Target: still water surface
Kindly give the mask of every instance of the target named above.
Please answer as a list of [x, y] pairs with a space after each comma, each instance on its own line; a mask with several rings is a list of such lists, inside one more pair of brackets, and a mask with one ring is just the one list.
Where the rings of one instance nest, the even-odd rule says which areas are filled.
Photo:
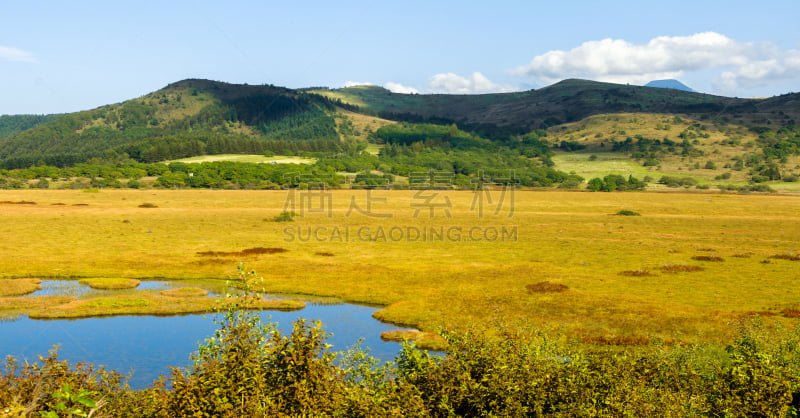
[[[172, 366], [186, 366], [190, 364], [189, 354], [197, 350], [199, 342], [212, 335], [217, 326], [214, 322], [214, 315], [187, 315], [162, 317], [144, 316], [126, 316], [69, 320], [33, 320], [26, 318], [0, 322], [0, 356], [12, 355], [21, 361], [35, 362], [56, 344], [60, 346], [59, 357], [73, 362], [88, 361], [126, 374], [134, 372], [129, 384], [135, 388], [144, 388], [160, 375], [168, 375]], [[306, 303], [306, 309], [292, 312], [264, 311], [259, 313], [263, 322], [277, 322], [285, 334], [291, 330], [291, 322], [301, 317], [310, 320], [321, 320], [326, 331], [334, 335], [328, 340], [334, 351], [345, 350], [363, 338], [362, 347], [368, 347], [371, 355], [384, 361], [391, 361], [399, 353], [400, 344], [380, 340], [380, 332], [400, 328], [379, 322], [371, 317], [376, 308], [349, 304], [320, 304]], [[64, 294], [65, 286], [78, 286], [67, 292], [92, 292], [81, 288], [76, 282], [62, 282], [42, 281], [42, 289], [34, 295], [53, 295]], [[142, 282], [139, 288], [165, 289], [170, 287], [170, 282]], [[60, 287], [61, 291], [52, 291]]]

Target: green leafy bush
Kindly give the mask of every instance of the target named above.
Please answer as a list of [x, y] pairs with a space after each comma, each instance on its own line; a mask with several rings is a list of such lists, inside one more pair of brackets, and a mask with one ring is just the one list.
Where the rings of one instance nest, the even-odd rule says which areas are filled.
[[284, 211], [279, 214], [279, 215], [274, 217], [272, 221], [279, 222], [290, 222], [294, 221], [294, 217], [298, 215], [295, 212], [291, 211]]
[[634, 211], [630, 210], [621, 210], [617, 212], [616, 215], [625, 216], [641, 216], [640, 214]]

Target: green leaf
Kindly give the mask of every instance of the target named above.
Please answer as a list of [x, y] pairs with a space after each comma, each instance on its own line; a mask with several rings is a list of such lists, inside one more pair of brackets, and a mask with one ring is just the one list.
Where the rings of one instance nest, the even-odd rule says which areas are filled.
[[96, 401], [92, 400], [93, 399], [82, 397], [78, 397], [80, 398], [75, 399], [75, 401], [81, 404], [90, 408], [96, 408]]

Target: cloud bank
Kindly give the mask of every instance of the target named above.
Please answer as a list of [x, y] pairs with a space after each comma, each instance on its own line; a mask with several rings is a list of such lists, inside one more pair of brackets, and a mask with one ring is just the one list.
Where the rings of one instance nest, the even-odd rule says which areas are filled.
[[344, 84], [344, 88], [346, 88], [358, 86], [371, 86], [375, 84], [367, 82], [366, 82], [346, 81]]
[[32, 63], [37, 62], [33, 54], [16, 48], [4, 46], [0, 45], [0, 59], [8, 61], [17, 62], [21, 62]]
[[[461, 94], [471, 94], [494, 93], [510, 92], [519, 91], [517, 86], [499, 84], [493, 82], [480, 72], [474, 72], [468, 78], [454, 73], [439, 73], [431, 77], [424, 91], [428, 93]], [[420, 93], [420, 89], [403, 85], [395, 82], [388, 82], [383, 86], [387, 89], [395, 93], [412, 94], [416, 94]]]
[[689, 72], [717, 69], [720, 73], [713, 86], [722, 93], [732, 93], [739, 87], [753, 87], [784, 79], [800, 78], [800, 50], [782, 50], [769, 42], [739, 42], [714, 32], [705, 32], [689, 36], [657, 37], [644, 44], [635, 44], [619, 39], [605, 39], [597, 41], [589, 41], [569, 51], [554, 50], [535, 57], [526, 65], [510, 71], [514, 75], [531, 77], [550, 83], [567, 78], [585, 78], [602, 81], [622, 83], [642, 84], [655, 79], [678, 78]]
[[398, 83], [392, 82], [387, 82], [383, 87], [394, 93], [409, 94], [416, 94], [420, 92], [415, 88], [403, 85]]
[[515, 86], [495, 84], [480, 72], [473, 72], [470, 77], [465, 77], [452, 73], [442, 73], [434, 75], [430, 80], [429, 85], [433, 91], [438, 93], [459, 94], [499, 93], [516, 91], [518, 90]]

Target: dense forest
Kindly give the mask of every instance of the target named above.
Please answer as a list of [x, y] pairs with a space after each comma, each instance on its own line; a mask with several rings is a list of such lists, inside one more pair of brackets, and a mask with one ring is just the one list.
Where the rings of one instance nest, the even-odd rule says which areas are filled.
[[152, 162], [210, 153], [317, 152], [340, 152], [339, 139], [331, 113], [337, 102], [317, 95], [300, 93], [284, 89], [268, 87], [259, 95], [236, 96], [215, 84], [210, 85], [221, 89], [219, 98], [188, 83], [178, 84], [142, 98], [93, 110], [69, 114], [50, 120], [33, 117], [13, 117], [15, 122], [0, 125], [10, 132], [28, 119], [30, 124], [37, 120], [36, 128], [14, 133], [13, 137], [0, 141], [0, 167], [10, 169], [44, 164], [61, 167], [67, 167], [96, 158], [111, 159], [123, 153], [140, 162]]
[[[282, 175], [289, 172], [313, 173], [326, 176], [329, 187], [341, 187], [346, 181], [341, 173], [362, 173], [355, 183], [368, 182], [368, 175], [376, 171], [384, 175], [408, 177], [408, 187], [420, 186], [414, 182], [424, 181], [428, 172], [447, 173], [448, 187], [471, 188], [482, 183], [501, 182], [530, 187], [577, 187], [584, 179], [552, 169], [549, 157], [553, 152], [539, 139], [547, 132], [537, 131], [505, 141], [494, 141], [460, 130], [456, 125], [444, 126], [428, 124], [400, 124], [383, 126], [372, 134], [372, 140], [386, 144], [377, 156], [366, 152], [364, 143], [322, 139], [301, 141], [252, 139], [242, 135], [219, 135], [207, 133], [162, 137], [119, 147], [104, 157], [62, 168], [42, 161], [34, 166], [0, 171], [0, 188], [49, 187], [54, 180], [63, 179], [59, 187], [142, 187], [141, 177], [156, 177], [154, 187], [247, 188], [259, 189], [292, 186]], [[317, 160], [313, 165], [257, 164], [222, 162], [194, 164], [178, 163], [164, 164], [159, 161], [198, 155], [221, 153], [302, 155]], [[89, 182], [65, 181], [73, 178], [85, 178]]]
[[0, 139], [11, 137], [19, 133], [55, 119], [62, 115], [0, 115]]

